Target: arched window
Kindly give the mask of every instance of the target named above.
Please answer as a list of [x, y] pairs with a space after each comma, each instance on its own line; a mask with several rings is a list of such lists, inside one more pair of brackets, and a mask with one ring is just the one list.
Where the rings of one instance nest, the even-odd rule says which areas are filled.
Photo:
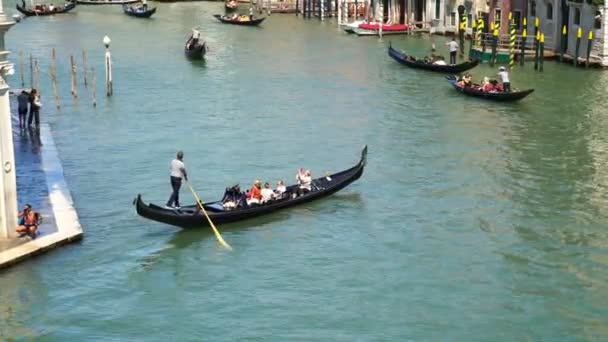
[[548, 20], [552, 20], [553, 18], [553, 6], [551, 2], [548, 2], [547, 5], [547, 14], [546, 16]]
[[580, 10], [579, 8], [575, 8], [574, 19], [574, 25], [580, 25], [581, 15]]

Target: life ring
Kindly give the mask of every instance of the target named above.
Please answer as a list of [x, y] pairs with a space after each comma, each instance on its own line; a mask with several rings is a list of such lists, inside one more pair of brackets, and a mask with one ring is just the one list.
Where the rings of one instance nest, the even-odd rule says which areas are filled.
[[12, 165], [10, 161], [5, 161], [4, 164], [4, 170], [7, 174], [8, 173], [12, 170]]

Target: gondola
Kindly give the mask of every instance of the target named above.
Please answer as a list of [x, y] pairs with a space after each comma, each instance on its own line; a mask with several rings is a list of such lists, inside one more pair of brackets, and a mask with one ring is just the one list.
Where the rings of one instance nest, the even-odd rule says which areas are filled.
[[489, 92], [480, 90], [480, 85], [474, 85], [471, 87], [462, 87], [457, 84], [457, 76], [446, 76], [446, 78], [455, 89], [460, 92], [470, 96], [482, 98], [490, 100], [498, 101], [503, 102], [512, 102], [520, 100], [526, 97], [532, 93], [535, 89], [530, 89], [519, 91], [504, 92], [500, 91], [493, 91]]
[[245, 26], [256, 26], [263, 22], [266, 18], [266, 17], [250, 20], [249, 19], [245, 20], [234, 20], [223, 16], [218, 14], [212, 15], [222, 23], [231, 24]]
[[150, 8], [145, 10], [141, 7], [137, 8], [130, 5], [123, 5], [123, 9], [124, 13], [130, 16], [132, 16], [140, 18], [148, 18], [152, 16], [156, 11], [156, 7]]
[[205, 54], [207, 50], [206, 43], [204, 42], [201, 44], [197, 42], [197, 44], [193, 46], [190, 46], [190, 42], [192, 38], [191, 36], [186, 43], [184, 47], [185, 54], [187, 58], [192, 59], [203, 59]]
[[389, 45], [388, 51], [388, 55], [400, 63], [409, 67], [414, 68], [421, 69], [429, 71], [446, 73], [447, 74], [455, 74], [460, 73], [473, 68], [479, 64], [479, 60], [468, 61], [460, 64], [452, 65], [436, 65], [417, 60], [409, 60], [407, 55], [398, 51], [390, 46]]
[[[248, 219], [273, 213], [286, 208], [291, 207], [326, 197], [342, 189], [360, 178], [364, 170], [367, 158], [367, 145], [362, 150], [360, 161], [354, 166], [346, 170], [337, 173], [313, 180], [312, 185], [313, 190], [300, 196], [294, 196], [297, 191], [298, 185], [288, 186], [283, 199], [275, 200], [270, 203], [228, 210], [224, 209], [221, 201], [204, 203], [204, 207], [211, 220], [216, 224], [224, 224]], [[207, 227], [208, 223], [204, 215], [200, 213], [196, 205], [189, 206], [178, 209], [170, 209], [152, 204], [145, 204], [139, 193], [134, 201], [138, 215], [156, 221], [179, 227], [188, 228]]]
[[225, 1], [225, 9], [228, 13], [229, 12], [236, 10], [238, 7], [238, 2], [234, 0], [227, 0], [229, 1]]
[[27, 16], [42, 16], [53, 15], [57, 14], [66, 13], [70, 11], [76, 7], [76, 3], [72, 2], [62, 7], [56, 7], [53, 11], [45, 10], [39, 10], [27, 9], [19, 5], [16, 5], [16, 9], [20, 12]]

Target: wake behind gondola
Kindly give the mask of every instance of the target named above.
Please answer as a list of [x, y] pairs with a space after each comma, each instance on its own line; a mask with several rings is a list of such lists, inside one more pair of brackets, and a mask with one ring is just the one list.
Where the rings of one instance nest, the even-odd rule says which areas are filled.
[[[214, 223], [219, 224], [234, 222], [270, 214], [277, 211], [326, 197], [342, 189], [360, 178], [363, 173], [367, 160], [367, 145], [362, 149], [360, 161], [354, 166], [343, 171], [316, 179], [312, 181], [312, 191], [297, 196], [298, 184], [287, 187], [285, 194], [282, 198], [259, 205], [247, 205], [239, 208], [231, 209], [224, 208], [222, 201], [204, 203], [204, 207], [210, 218]], [[156, 221], [180, 227], [189, 228], [204, 227], [208, 226], [208, 221], [195, 204], [177, 209], [171, 209], [152, 204], [144, 203], [140, 194], [134, 201], [138, 215]]]

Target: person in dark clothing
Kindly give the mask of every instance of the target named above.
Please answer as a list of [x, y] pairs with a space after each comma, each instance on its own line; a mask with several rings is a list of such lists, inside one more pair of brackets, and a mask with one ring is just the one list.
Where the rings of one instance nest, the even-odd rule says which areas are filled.
[[29, 102], [30, 102], [28, 93], [24, 90], [22, 90], [22, 91], [18, 96], [17, 98], [18, 102], [18, 111], [19, 125], [20, 129], [25, 129], [27, 112], [28, 112], [28, 108]]
[[28, 127], [31, 127], [33, 119], [35, 123], [36, 128], [39, 128], [40, 120], [39, 116], [40, 106], [41, 108], [40, 98], [38, 94], [37, 93], [36, 89], [32, 89], [30, 93], [29, 99], [30, 103], [30, 110], [28, 118]]

